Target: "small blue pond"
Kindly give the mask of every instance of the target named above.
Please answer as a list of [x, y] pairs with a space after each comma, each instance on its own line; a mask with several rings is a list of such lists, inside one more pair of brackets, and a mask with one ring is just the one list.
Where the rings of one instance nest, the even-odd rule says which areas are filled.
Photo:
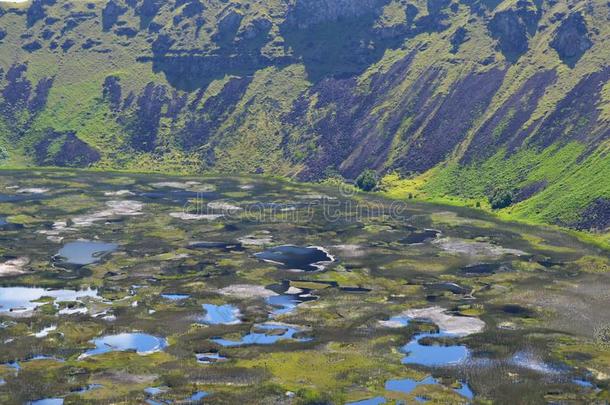
[[71, 290], [54, 290], [32, 287], [0, 287], [0, 313], [5, 312], [23, 311], [32, 310], [46, 303], [38, 301], [43, 297], [51, 297], [55, 303], [60, 302], [66, 302], [77, 301], [81, 298], [89, 297], [93, 298], [98, 296], [97, 290], [89, 289], [77, 291]]
[[77, 241], [68, 243], [59, 250], [57, 257], [61, 263], [80, 265], [86, 265], [94, 263], [100, 260], [104, 255], [117, 249], [118, 248], [118, 244], [93, 241]]
[[91, 356], [114, 351], [135, 351], [139, 354], [148, 354], [154, 352], [160, 351], [166, 346], [166, 342], [164, 339], [142, 333], [123, 333], [121, 334], [105, 336], [91, 341], [95, 344], [96, 348], [85, 352], [83, 356]]
[[200, 391], [193, 393], [187, 400], [187, 401], [194, 402], [201, 401], [201, 400], [209, 395], [207, 392], [201, 391]]
[[196, 353], [195, 355], [198, 363], [205, 364], [213, 364], [218, 362], [222, 362], [228, 359], [218, 353], [209, 352], [211, 353]]
[[30, 405], [61, 405], [65, 402], [63, 398], [48, 398], [46, 399], [42, 399], [28, 402], [27, 404]]
[[[430, 338], [451, 338], [456, 336], [441, 331], [437, 333], [420, 333], [415, 335], [412, 340], [401, 348], [402, 352], [408, 354], [402, 360], [402, 364], [415, 364], [430, 367], [438, 367], [458, 364], [467, 359], [470, 354], [469, 349], [463, 345], [438, 345], [434, 344], [428, 345], [420, 343], [423, 339]], [[391, 317], [388, 322], [397, 323], [407, 326], [412, 319], [402, 316]]]
[[301, 342], [309, 341], [309, 338], [303, 338], [295, 339], [294, 335], [302, 331], [289, 325], [270, 323], [265, 323], [263, 324], [254, 325], [254, 331], [244, 336], [241, 340], [237, 341], [229, 340], [221, 338], [215, 338], [211, 339], [213, 342], [226, 347], [230, 347], [248, 345], [266, 345], [273, 344], [281, 340], [292, 339]]
[[402, 359], [402, 364], [416, 364], [431, 367], [453, 365], [461, 363], [469, 357], [469, 350], [466, 346], [460, 345], [442, 346], [444, 345], [424, 345], [419, 342], [425, 338], [433, 338], [452, 337], [452, 335], [440, 332], [442, 333], [426, 333], [416, 335], [413, 340], [401, 348], [402, 352], [407, 353], [407, 356]]
[[386, 399], [383, 397], [373, 397], [375, 398], [371, 398], [359, 401], [347, 403], [346, 405], [381, 405], [386, 403]]
[[[409, 394], [419, 386], [426, 385], [435, 385], [440, 384], [438, 380], [431, 376], [428, 376], [421, 380], [405, 379], [388, 380], [385, 385], [385, 389], [388, 391], [394, 391]], [[468, 384], [462, 382], [459, 388], [454, 389], [455, 392], [468, 399], [472, 399], [474, 395]], [[424, 399], [420, 397], [420, 401], [424, 401]]]
[[173, 301], [179, 301], [184, 300], [190, 298], [190, 295], [186, 294], [161, 294], [161, 297], [168, 300]]
[[203, 318], [204, 323], [214, 325], [228, 325], [241, 323], [239, 318], [240, 313], [238, 308], [234, 306], [229, 304], [223, 305], [203, 304], [203, 307], [206, 313], [204, 319]]

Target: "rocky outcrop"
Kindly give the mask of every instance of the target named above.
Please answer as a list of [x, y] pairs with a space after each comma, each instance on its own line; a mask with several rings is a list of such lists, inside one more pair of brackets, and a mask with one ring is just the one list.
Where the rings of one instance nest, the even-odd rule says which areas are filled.
[[54, 79], [50, 77], [42, 78], [37, 84], [35, 88], [33, 97], [29, 100], [28, 108], [29, 112], [34, 114], [39, 112], [43, 110], [47, 103], [48, 96], [54, 81]]
[[597, 120], [601, 112], [597, 107], [600, 102], [601, 93], [604, 85], [610, 80], [610, 66], [603, 70], [586, 76], [575, 85], [562, 100], [558, 102], [554, 109], [539, 125], [535, 135], [529, 140], [529, 144], [541, 148], [545, 148], [556, 142], [566, 143], [570, 141], [579, 141], [585, 144], [595, 143], [610, 138], [610, 123]]
[[546, 89], [556, 81], [556, 72], [551, 70], [536, 73], [511, 95], [509, 99], [500, 106], [494, 114], [481, 125], [474, 135], [461, 161], [468, 164], [477, 161], [482, 161], [490, 157], [501, 147], [508, 147], [509, 151], [514, 150], [521, 146], [529, 133], [525, 125], [538, 105], [539, 100], [545, 93]]
[[148, 83], [141, 94], [138, 98], [134, 118], [128, 127], [131, 134], [131, 139], [130, 143], [133, 148], [139, 151], [149, 152], [155, 149], [160, 120], [163, 107], [167, 102], [166, 88], [162, 85], [157, 85], [153, 83]]
[[208, 98], [199, 108], [199, 105], [204, 93], [201, 89], [189, 107], [189, 111], [187, 115], [187, 121], [184, 127], [178, 132], [178, 139], [183, 148], [187, 150], [192, 150], [205, 144], [215, 133], [223, 123], [245, 93], [251, 81], [251, 78], [234, 78], [229, 80], [218, 94]]
[[238, 37], [246, 40], [250, 40], [263, 37], [267, 35], [272, 26], [272, 22], [265, 18], [260, 17], [253, 20], [240, 30]]
[[15, 109], [20, 109], [25, 108], [30, 97], [32, 86], [31, 82], [26, 78], [24, 74], [27, 70], [27, 64], [15, 64], [10, 67], [6, 74], [5, 79], [7, 83], [1, 92], [2, 98], [2, 104], [4, 108]]
[[100, 159], [100, 154], [94, 149], [77, 137], [74, 132], [56, 132], [50, 129], [48, 129], [38, 136], [41, 140], [34, 145], [34, 155], [36, 160], [36, 164], [44, 166], [83, 167], [87, 167]]
[[571, 225], [573, 227], [577, 229], [583, 230], [606, 231], [610, 229], [610, 198], [598, 198], [588, 205], [584, 211], [580, 215], [580, 219]]
[[45, 18], [46, 16], [46, 6], [55, 4], [55, 0], [33, 0], [30, 6], [27, 11], [27, 19], [26, 19], [28, 27], [32, 27], [37, 22]]
[[454, 54], [458, 52], [461, 45], [470, 39], [468, 31], [463, 27], [459, 27], [450, 38], [450, 42], [452, 46], [450, 52]]
[[140, 17], [140, 27], [143, 28], [147, 27], [157, 14], [164, 3], [164, 0], [143, 0], [139, 7], [137, 8], [137, 12]]
[[233, 39], [237, 33], [242, 21], [243, 17], [242, 13], [234, 9], [228, 9], [219, 16], [217, 26], [217, 32], [213, 38], [216, 42], [220, 42], [229, 41]]
[[570, 14], [570, 16], [564, 20], [557, 30], [553, 39], [550, 44], [557, 52], [562, 61], [568, 65], [573, 67], [584, 54], [593, 44], [589, 37], [589, 33], [584, 19], [581, 13]]
[[293, 24], [301, 28], [305, 28], [315, 24], [336, 22], [337, 20], [359, 17], [365, 14], [377, 14], [383, 5], [387, 4], [390, 0], [297, 0], [288, 13], [288, 21]]
[[498, 48], [509, 61], [514, 62], [529, 49], [529, 39], [536, 31], [540, 13], [534, 6], [525, 1], [519, 1], [516, 8], [512, 8], [495, 13], [488, 25], [491, 36], [498, 41]]
[[118, 21], [121, 15], [123, 15], [127, 11], [127, 7], [122, 7], [120, 4], [113, 0], [110, 0], [103, 9], [102, 14], [102, 28], [105, 32], [111, 30]]
[[120, 78], [116, 76], [107, 76], [103, 84], [102, 93], [103, 98], [109, 103], [111, 110], [115, 111], [119, 110], [121, 106], [122, 96], [122, 91], [120, 83]]

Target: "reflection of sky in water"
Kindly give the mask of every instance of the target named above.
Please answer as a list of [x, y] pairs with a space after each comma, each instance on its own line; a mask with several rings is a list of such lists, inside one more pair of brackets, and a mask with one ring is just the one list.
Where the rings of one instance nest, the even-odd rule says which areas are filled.
[[229, 304], [223, 305], [203, 304], [203, 307], [206, 313], [204, 319], [204, 323], [217, 325], [218, 324], [227, 325], [240, 323], [239, 316], [240, 314], [238, 309], [234, 306]]
[[0, 312], [7, 312], [14, 309], [32, 310], [40, 306], [45, 304], [45, 302], [31, 302], [38, 300], [43, 297], [49, 297], [53, 298], [55, 303], [62, 302], [74, 301], [84, 297], [97, 297], [97, 290], [89, 289], [79, 291], [67, 290], [50, 290], [41, 288], [29, 287], [0, 287]]
[[93, 241], [77, 241], [68, 243], [59, 250], [58, 255], [62, 258], [62, 262], [79, 265], [87, 265], [98, 261], [103, 254], [116, 250], [118, 246], [118, 244]]
[[[254, 325], [256, 332], [252, 332], [244, 336], [241, 340], [237, 341], [229, 340], [221, 338], [213, 338], [212, 341], [222, 346], [229, 347], [245, 345], [262, 345], [273, 344], [281, 340], [294, 339], [293, 336], [301, 330], [287, 325], [270, 323]], [[312, 340], [307, 338], [295, 339], [300, 342]], [[265, 331], [274, 331], [270, 334], [266, 334]], [[283, 333], [276, 333], [277, 330]], [[257, 331], [261, 329], [261, 333]]]
[[162, 350], [166, 345], [165, 340], [154, 336], [142, 333], [121, 333], [123, 334], [112, 335], [103, 337], [93, 340], [96, 348], [88, 351], [83, 356], [91, 356], [114, 351], [121, 351], [134, 350], [139, 354], [145, 354]]
[[386, 403], [386, 401], [384, 397], [373, 397], [375, 398], [371, 398], [359, 401], [347, 403], [346, 405], [381, 405]]
[[161, 297], [173, 301], [178, 301], [187, 299], [191, 296], [187, 294], [161, 294]]
[[[438, 380], [431, 376], [428, 376], [421, 380], [409, 379], [410, 378], [402, 379], [388, 380], [385, 385], [385, 389], [389, 391], [394, 391], [409, 394], [419, 386], [426, 385], [435, 385], [439, 384]], [[462, 382], [459, 388], [454, 389], [455, 392], [468, 399], [472, 399], [474, 395], [468, 384]], [[418, 398], [418, 402], [424, 402], [425, 398]]]
[[278, 316], [286, 314], [292, 312], [301, 301], [298, 300], [296, 296], [290, 295], [276, 295], [267, 298], [267, 303], [275, 308], [271, 312], [271, 316]]
[[42, 399], [33, 401], [26, 403], [29, 405], [62, 405], [64, 402], [63, 398], [48, 398], [46, 399]]
[[188, 398], [188, 401], [190, 401], [194, 402], [199, 401], [209, 395], [207, 392], [202, 391], [198, 391], [191, 395], [192, 396]]
[[401, 352], [408, 353], [406, 357], [402, 359], [402, 364], [415, 364], [432, 367], [433, 366], [441, 366], [457, 364], [465, 360], [469, 355], [469, 351], [467, 347], [462, 345], [443, 346], [433, 345], [424, 345], [420, 344], [420, 340], [427, 337], [435, 338], [452, 337], [452, 335], [444, 333], [426, 333], [416, 335], [410, 342], [401, 348]]
[[223, 356], [218, 353], [197, 353], [195, 354], [197, 361], [198, 362], [204, 364], [211, 364], [222, 361], [226, 360], [227, 358]]
[[[420, 344], [420, 340], [426, 338], [433, 338], [454, 337], [454, 335], [442, 332], [436, 333], [420, 333], [415, 335], [412, 340], [401, 348], [401, 351], [408, 354], [402, 360], [402, 364], [416, 364], [431, 367], [457, 364], [467, 359], [469, 355], [469, 350], [466, 346], [460, 345], [440, 346], [442, 345], [426, 345]], [[395, 316], [386, 321], [388, 323], [394, 323], [407, 326], [411, 320], [409, 317], [401, 316]]]

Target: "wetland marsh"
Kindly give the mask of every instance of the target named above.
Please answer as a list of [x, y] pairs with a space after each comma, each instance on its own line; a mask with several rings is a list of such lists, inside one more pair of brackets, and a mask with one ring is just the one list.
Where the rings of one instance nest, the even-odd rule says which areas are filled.
[[609, 401], [610, 356], [609, 253], [556, 229], [504, 222], [475, 210], [421, 203], [389, 201], [371, 194], [346, 193], [329, 186], [293, 183], [259, 177], [244, 178], [182, 177], [60, 170], [0, 171], [0, 402], [9, 404], [152, 403], [284, 404], [511, 403], [588, 403]]

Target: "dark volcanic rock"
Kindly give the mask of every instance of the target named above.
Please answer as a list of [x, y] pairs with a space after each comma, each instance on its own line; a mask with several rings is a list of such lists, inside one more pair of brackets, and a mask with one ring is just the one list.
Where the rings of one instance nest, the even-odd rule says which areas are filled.
[[21, 108], [25, 107], [28, 100], [29, 100], [32, 87], [31, 82], [23, 75], [27, 70], [27, 65], [23, 64], [15, 64], [10, 67], [6, 74], [5, 80], [8, 81], [1, 94], [4, 100], [5, 105], [12, 108]]
[[289, 22], [303, 28], [313, 25], [323, 23], [335, 22], [341, 19], [346, 19], [359, 17], [365, 14], [378, 14], [380, 9], [388, 1], [384, 0], [297, 0], [289, 11], [288, 16]]
[[26, 51], [31, 53], [36, 51], [42, 48], [42, 46], [40, 42], [38, 41], [33, 41], [22, 46], [22, 50], [23, 49]]
[[[239, 101], [243, 96], [251, 81], [251, 78], [233, 78], [228, 81], [220, 92], [216, 95], [209, 97], [200, 108], [192, 104], [189, 107], [190, 111], [185, 126], [178, 134], [179, 141], [183, 148], [190, 150], [202, 145], [206, 143], [210, 137], [222, 124], [228, 115], [232, 112]], [[203, 90], [198, 92], [197, 103], [203, 94]]]
[[61, 47], [64, 52], [66, 52], [75, 45], [75, 41], [71, 39], [67, 39], [62, 43]]
[[592, 202], [580, 215], [581, 219], [572, 225], [574, 228], [582, 230], [590, 230], [605, 231], [610, 228], [610, 199], [606, 198], [599, 198]]
[[48, 95], [53, 84], [53, 78], [42, 78], [37, 84], [32, 98], [29, 102], [29, 109], [31, 113], [35, 113], [41, 111], [46, 106]]
[[450, 52], [454, 54], [457, 53], [461, 45], [470, 39], [470, 35], [469, 37], [468, 32], [464, 27], [459, 27], [451, 37], [450, 42], [452, 46]]
[[568, 65], [573, 67], [584, 54], [592, 46], [592, 42], [589, 38], [588, 30], [583, 17], [580, 13], [576, 13], [569, 16], [560, 26], [550, 44], [557, 52], [562, 61]]
[[45, 18], [46, 16], [46, 11], [45, 6], [54, 4], [56, 0], [33, 0], [30, 6], [27, 11], [26, 18], [27, 23], [28, 27], [32, 27], [36, 22]]
[[7, 34], [6, 30], [5, 30], [1, 28], [0, 29], [0, 41], [1, 41], [5, 38]]
[[524, 25], [513, 10], [507, 10], [496, 14], [491, 21], [489, 26], [492, 36], [498, 40], [498, 44], [501, 51], [507, 59], [514, 61], [520, 56], [528, 50], [528, 43], [527, 32]]
[[105, 31], [109, 31], [118, 21], [119, 17], [127, 11], [127, 7], [123, 7], [113, 0], [110, 0], [103, 9], [102, 14], [102, 29]]
[[525, 200], [531, 197], [539, 192], [543, 190], [548, 186], [548, 182], [545, 180], [534, 182], [529, 184], [516, 191], [513, 198], [513, 203], [517, 203]]
[[497, 69], [493, 69], [487, 72], [469, 75], [456, 84], [449, 94], [442, 102], [435, 113], [422, 130], [422, 137], [410, 143], [407, 153], [398, 160], [400, 167], [409, 171], [423, 172], [429, 169], [446, 158], [451, 151], [462, 141], [463, 137], [474, 122], [488, 106], [502, 82], [505, 72]]
[[114, 33], [119, 36], [124, 36], [128, 38], [132, 38], [136, 36], [138, 32], [139, 31], [134, 28], [130, 27], [122, 27], [115, 29]]
[[556, 79], [556, 72], [552, 70], [537, 73], [530, 78], [494, 113], [492, 117], [485, 121], [476, 132], [461, 162], [470, 163], [476, 160], [484, 160], [494, 154], [499, 147], [510, 143], [513, 149], [521, 145], [527, 133], [522, 129], [536, 108], [540, 99], [544, 94], [548, 86], [552, 85]]
[[140, 6], [137, 10], [137, 12], [140, 17], [140, 27], [143, 28], [147, 27], [157, 14], [162, 6], [165, 0], [143, 0]]
[[154, 150], [158, 132], [162, 109], [167, 102], [166, 88], [162, 85], [156, 85], [152, 82], [147, 84], [137, 101], [136, 111], [134, 120], [130, 126], [130, 132], [132, 133], [131, 144], [134, 149], [148, 152]]
[[262, 37], [267, 35], [272, 26], [272, 22], [267, 19], [263, 18], [257, 18], [244, 27], [239, 34], [239, 37], [249, 40], [254, 39], [258, 37]]
[[567, 142], [573, 140], [589, 143], [607, 139], [610, 135], [610, 129], [607, 124], [597, 122], [601, 111], [597, 107], [599, 103], [603, 86], [610, 80], [610, 67], [606, 67], [604, 70], [585, 76], [562, 100], [558, 102], [554, 110], [540, 125], [535, 137], [531, 137], [530, 144], [545, 148], [558, 141]]
[[186, 18], [191, 18], [202, 13], [205, 9], [205, 7], [201, 1], [197, 0], [193, 0], [186, 3], [182, 10], [182, 16]]
[[48, 128], [42, 135], [42, 140], [34, 145], [34, 154], [38, 165], [48, 166], [49, 165], [71, 167], [86, 167], [99, 160], [100, 156], [98, 152], [80, 139], [72, 132], [56, 132]]
[[122, 96], [122, 91], [120, 83], [120, 78], [116, 76], [106, 76], [103, 86], [102, 91], [103, 98], [109, 103], [111, 109], [115, 111], [120, 109]]
[[229, 9], [229, 10], [225, 12], [219, 17], [217, 25], [217, 32], [213, 37], [215, 41], [219, 42], [232, 40], [235, 36], [241, 24], [243, 17], [241, 13], [233, 9]]
[[498, 46], [500, 50], [509, 61], [514, 62], [523, 54], [528, 50], [528, 42], [531, 35], [535, 34], [540, 16], [540, 12], [536, 10], [527, 2], [521, 1], [517, 3], [517, 7], [502, 11], [496, 13], [488, 24], [488, 28], [493, 38], [498, 40]]

